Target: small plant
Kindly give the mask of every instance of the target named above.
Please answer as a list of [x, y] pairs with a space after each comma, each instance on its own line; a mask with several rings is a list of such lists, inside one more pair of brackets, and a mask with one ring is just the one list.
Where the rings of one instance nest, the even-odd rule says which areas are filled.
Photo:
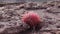
[[35, 26], [40, 23], [40, 16], [36, 13], [32, 11], [27, 13], [26, 13], [22, 15], [22, 19], [21, 20], [27, 24], [31, 26]]

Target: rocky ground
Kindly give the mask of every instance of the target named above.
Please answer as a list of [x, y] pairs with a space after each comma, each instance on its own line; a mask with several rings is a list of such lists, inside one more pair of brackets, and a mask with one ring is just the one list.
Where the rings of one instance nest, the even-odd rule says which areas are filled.
[[[31, 2], [21, 3], [23, 4], [19, 3], [17, 4], [18, 3], [14, 4], [4, 4], [2, 5], [1, 3], [0, 8], [0, 34], [60, 34], [60, 1], [49, 1], [47, 2]], [[21, 21], [21, 17], [23, 16], [20, 16], [26, 12], [30, 12], [28, 11], [33, 11], [39, 14], [41, 18], [42, 22], [39, 26], [40, 28], [41, 26], [41, 28], [37, 30], [31, 29], [30, 29], [29, 25], [26, 24]]]

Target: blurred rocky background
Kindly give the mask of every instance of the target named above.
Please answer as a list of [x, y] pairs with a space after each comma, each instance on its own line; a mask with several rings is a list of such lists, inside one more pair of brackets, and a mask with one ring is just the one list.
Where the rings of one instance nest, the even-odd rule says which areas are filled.
[[0, 3], [14, 3], [25, 2], [40, 2], [51, 1], [56, 1], [54, 0], [0, 0]]
[[[17, 1], [16, 0], [0, 0], [1, 4], [0, 4], [0, 34], [60, 34], [60, 0], [53, 0], [52, 1], [50, 0], [50, 1], [47, 1], [47, 2], [44, 0], [44, 2], [32, 2], [33, 0], [29, 0], [29, 1], [28, 0], [25, 2], [25, 0], [17, 0]], [[35, 30], [33, 31], [33, 29], [30, 29], [30, 26], [21, 21], [21, 17], [23, 17], [21, 15], [24, 14], [25, 12], [34, 11], [34, 12], [38, 13], [42, 20], [42, 23], [38, 27], [42, 27], [39, 29], [37, 28], [38, 30]], [[19, 2], [19, 3], [16, 3], [16, 2]], [[29, 1], [31, 1], [30, 3]], [[41, 1], [39, 0], [39, 1]], [[38, 0], [37, 1], [38, 1]], [[43, 1], [43, 0], [42, 0]], [[20, 1], [21, 1], [21, 2]], [[11, 3], [10, 3], [11, 2]], [[7, 4], [6, 3], [7, 3]]]

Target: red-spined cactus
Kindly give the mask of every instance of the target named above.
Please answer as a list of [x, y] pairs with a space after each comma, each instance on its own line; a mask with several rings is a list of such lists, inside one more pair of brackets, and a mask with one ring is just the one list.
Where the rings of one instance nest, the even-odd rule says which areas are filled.
[[40, 23], [40, 16], [36, 13], [32, 11], [27, 13], [26, 13], [22, 15], [22, 19], [21, 20], [27, 24], [31, 26], [35, 26]]

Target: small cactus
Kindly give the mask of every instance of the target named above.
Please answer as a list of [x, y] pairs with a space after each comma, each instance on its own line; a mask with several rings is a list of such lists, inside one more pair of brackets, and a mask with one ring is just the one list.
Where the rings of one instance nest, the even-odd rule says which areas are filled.
[[21, 20], [27, 24], [31, 26], [35, 26], [40, 23], [40, 16], [36, 13], [32, 11], [27, 13], [26, 13], [22, 15], [22, 19]]

